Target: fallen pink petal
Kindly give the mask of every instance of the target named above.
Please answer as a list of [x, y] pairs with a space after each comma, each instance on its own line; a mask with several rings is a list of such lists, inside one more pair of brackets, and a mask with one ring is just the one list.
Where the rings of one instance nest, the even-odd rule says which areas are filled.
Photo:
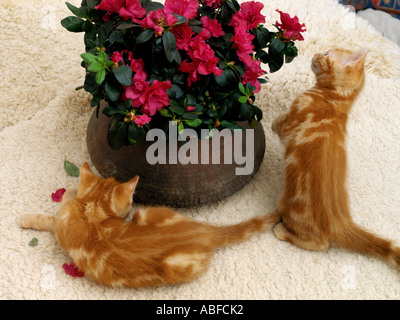
[[60, 189], [59, 188], [56, 192], [52, 193], [51, 197], [54, 202], [61, 202], [62, 200], [63, 195], [66, 191], [65, 187]]
[[65, 263], [62, 266], [66, 273], [72, 276], [73, 277], [83, 277], [84, 275], [84, 273], [80, 271], [76, 265], [72, 262], [69, 265]]

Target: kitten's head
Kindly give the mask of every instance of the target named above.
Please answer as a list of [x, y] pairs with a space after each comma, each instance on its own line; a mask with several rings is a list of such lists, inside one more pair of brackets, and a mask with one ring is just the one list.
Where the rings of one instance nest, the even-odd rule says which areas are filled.
[[334, 88], [353, 89], [359, 87], [363, 84], [364, 76], [364, 60], [369, 50], [363, 49], [353, 52], [348, 50], [338, 49], [333, 49], [324, 54], [316, 54], [313, 58], [311, 67], [316, 76], [317, 83], [322, 86], [328, 88]]
[[77, 194], [77, 198], [85, 199], [89, 202], [95, 202], [99, 204], [104, 208], [108, 208], [113, 212], [106, 212], [109, 213], [113, 213], [121, 217], [124, 217], [129, 214], [132, 204], [132, 197], [136, 187], [139, 177], [136, 176], [127, 182], [123, 183], [120, 183], [113, 178], [102, 178], [95, 175], [92, 171], [87, 162], [84, 162], [80, 169], [80, 176]]

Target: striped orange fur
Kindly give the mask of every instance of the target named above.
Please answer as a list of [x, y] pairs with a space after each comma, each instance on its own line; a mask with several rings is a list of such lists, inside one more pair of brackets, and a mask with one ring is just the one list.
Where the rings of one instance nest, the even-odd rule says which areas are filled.
[[278, 207], [283, 221], [274, 228], [274, 233], [279, 239], [287, 241], [299, 247], [310, 250], [323, 250], [333, 245], [380, 258], [400, 266], [400, 249], [393, 246], [391, 242], [361, 228], [355, 224], [350, 215], [348, 194], [345, 183], [346, 177], [346, 156], [345, 147], [346, 125], [351, 106], [364, 86], [364, 61], [368, 50], [352, 51], [336, 49], [324, 54], [316, 54], [312, 60], [312, 69], [316, 76], [316, 83], [314, 87], [298, 96], [294, 101], [289, 111], [279, 116], [273, 123], [272, 128], [279, 136], [285, 146], [285, 188]]
[[254, 218], [233, 226], [214, 226], [191, 219], [171, 209], [164, 207], [150, 207], [138, 209], [131, 220], [124, 220], [131, 211], [132, 196], [139, 178], [135, 177], [126, 183], [119, 183], [113, 178], [104, 179], [96, 176], [91, 170], [88, 164], [84, 163], [81, 168], [78, 190], [69, 190], [64, 194], [62, 207], [57, 217], [38, 215], [23, 215], [19, 224], [24, 228], [53, 231], [60, 245], [67, 251], [74, 262], [86, 276], [102, 284], [110, 286], [122, 286], [136, 288], [182, 283], [195, 279], [206, 270], [216, 248], [245, 240], [255, 233], [260, 232], [279, 222], [279, 216], [275, 213]]

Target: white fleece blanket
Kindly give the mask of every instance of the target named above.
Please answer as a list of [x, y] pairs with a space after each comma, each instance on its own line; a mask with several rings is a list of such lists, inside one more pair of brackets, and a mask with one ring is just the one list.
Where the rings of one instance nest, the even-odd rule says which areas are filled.
[[[68, 188], [76, 186], [78, 179], [67, 175], [63, 167], [64, 157], [77, 164], [90, 160], [86, 145], [86, 127], [92, 111], [89, 106], [89, 95], [82, 91], [77, 92], [73, 89], [83, 83], [84, 73], [80, 65], [80, 53], [84, 51], [82, 34], [71, 34], [60, 26], [60, 20], [70, 14], [63, 1], [53, 0], [0, 0], [0, 257], [0, 298], [9, 299], [400, 299], [400, 271], [376, 259], [338, 249], [332, 249], [322, 252], [309, 252], [278, 240], [270, 230], [240, 244], [217, 250], [208, 271], [197, 280], [186, 284], [141, 290], [107, 288], [83, 278], [73, 278], [64, 272], [62, 264], [72, 262], [50, 233], [20, 229], [18, 219], [25, 213], [40, 213], [54, 216], [61, 205], [51, 201], [51, 193], [62, 187]], [[258, 214], [263, 214], [275, 209], [281, 193], [283, 180], [282, 145], [270, 129], [271, 123], [276, 116], [288, 108], [296, 95], [313, 85], [314, 78], [310, 69], [312, 55], [336, 46], [353, 49], [366, 46], [372, 50], [367, 59], [367, 77], [365, 89], [354, 106], [349, 119], [347, 144], [349, 169], [348, 184], [353, 217], [360, 225], [400, 244], [400, 48], [380, 35], [364, 20], [360, 19], [333, 0], [264, 0], [268, 26], [280, 18], [275, 8], [298, 16], [306, 25], [305, 41], [298, 44], [299, 57], [276, 73], [269, 75], [270, 82], [264, 86], [257, 100], [264, 113], [263, 124], [267, 139], [265, 158], [259, 172], [245, 188], [228, 198], [212, 205], [182, 210], [188, 216], [219, 225], [237, 223]], [[38, 239], [38, 246], [27, 245], [34, 236]], [[69, 0], [73, 4], [79, 6], [81, 0]]]

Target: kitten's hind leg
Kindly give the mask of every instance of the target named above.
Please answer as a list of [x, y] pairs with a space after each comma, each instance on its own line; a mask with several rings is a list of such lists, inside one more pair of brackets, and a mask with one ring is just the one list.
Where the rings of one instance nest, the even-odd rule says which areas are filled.
[[37, 230], [41, 230], [54, 232], [55, 228], [55, 217], [53, 216], [47, 216], [39, 214], [26, 214], [20, 219], [19, 223], [22, 228], [31, 228]]
[[273, 231], [276, 237], [281, 240], [287, 241], [296, 246], [307, 250], [318, 251], [326, 250], [329, 246], [329, 241], [325, 239], [321, 239], [315, 240], [314, 239], [306, 240], [300, 238], [289, 231], [287, 229], [282, 222], [274, 227]]

